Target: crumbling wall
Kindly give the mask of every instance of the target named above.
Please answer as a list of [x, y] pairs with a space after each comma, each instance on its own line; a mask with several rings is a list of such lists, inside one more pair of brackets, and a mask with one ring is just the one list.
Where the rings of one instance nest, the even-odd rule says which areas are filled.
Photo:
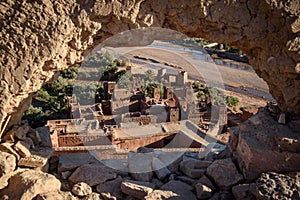
[[258, 0], [250, 1], [238, 0], [212, 1], [200, 0], [183, 0], [179, 1], [165, 0], [158, 1], [154, 0], [128, 0], [120, 1], [88, 0], [84, 1], [66, 0], [57, 0], [21, 1], [3, 0], [0, 4], [0, 76], [0, 127], [11, 115], [10, 124], [17, 123], [30, 102], [31, 93], [38, 90], [44, 83], [50, 81], [56, 72], [82, 60], [84, 55], [88, 50], [110, 36], [125, 30], [141, 27], [155, 26], [173, 29], [193, 37], [203, 37], [216, 42], [227, 43], [237, 46], [249, 56], [249, 60], [258, 74], [268, 83], [271, 93], [283, 111], [300, 114], [300, 58], [299, 54], [300, 42], [300, 2], [296, 0]]

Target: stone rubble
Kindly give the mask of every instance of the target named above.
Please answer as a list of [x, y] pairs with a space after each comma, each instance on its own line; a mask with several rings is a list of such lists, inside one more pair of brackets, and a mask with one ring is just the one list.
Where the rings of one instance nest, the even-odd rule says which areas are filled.
[[[211, 161], [199, 158], [192, 153], [187, 153], [175, 158], [176, 154], [154, 150], [140, 149], [148, 153], [131, 153], [125, 168], [117, 170], [108, 167], [94, 158], [91, 154], [85, 153], [62, 154], [53, 156], [53, 151], [48, 145], [42, 146], [30, 137], [35, 145], [29, 145], [24, 142], [29, 135], [33, 135], [33, 131], [29, 127], [29, 132], [20, 140], [15, 138], [14, 142], [5, 142], [0, 144], [0, 199], [30, 199], [43, 200], [66, 199], [75, 200], [79, 199], [94, 200], [144, 199], [148, 200], [157, 199], [191, 200], [198, 199], [224, 200], [239, 199], [245, 200], [278, 198], [285, 199], [296, 199], [300, 197], [300, 173], [287, 174], [271, 173], [262, 173], [258, 179], [248, 181], [239, 171], [232, 157], [221, 159], [214, 155]], [[280, 137], [275, 144], [280, 144], [282, 148], [289, 149], [285, 142], [290, 142], [284, 137]], [[293, 139], [292, 148], [297, 150], [297, 140]], [[116, 164], [118, 160], [109, 160], [105, 163]], [[137, 174], [135, 170], [143, 170]], [[147, 170], [143, 169], [147, 165]]]

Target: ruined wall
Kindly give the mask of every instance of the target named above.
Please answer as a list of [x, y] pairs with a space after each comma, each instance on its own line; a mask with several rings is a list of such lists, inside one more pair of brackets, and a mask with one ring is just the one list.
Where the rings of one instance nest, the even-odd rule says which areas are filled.
[[56, 72], [82, 60], [85, 52], [105, 39], [121, 31], [140, 27], [155, 26], [174, 29], [190, 36], [206, 38], [216, 42], [232, 44], [242, 49], [249, 57], [251, 63], [258, 74], [268, 83], [271, 93], [278, 102], [282, 110], [300, 114], [300, 17], [300, 2], [296, 0], [226, 0], [222, 1], [214, 0], [181, 0], [176, 1], [168, 0], [126, 0], [122, 1], [114, 0], [87, 0], [83, 1], [67, 0], [57, 1], [53, 0], [23, 1], [3, 0], [0, 4], [0, 102], [0, 126], [4, 123], [8, 116], [12, 116], [10, 124], [16, 123], [28, 105], [31, 93], [37, 90], [54, 76]]

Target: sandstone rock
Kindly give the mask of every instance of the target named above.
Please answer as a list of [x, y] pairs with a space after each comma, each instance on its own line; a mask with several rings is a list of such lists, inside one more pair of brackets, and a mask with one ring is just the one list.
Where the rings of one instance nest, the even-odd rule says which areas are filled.
[[71, 193], [71, 192], [55, 191], [56, 192], [51, 192], [42, 194], [38, 194], [36, 198], [36, 200], [78, 200], [78, 198], [73, 196]]
[[14, 146], [13, 148], [17, 151], [20, 156], [25, 157], [29, 157], [31, 154], [29, 149], [29, 145], [21, 141], [18, 141]]
[[15, 156], [14, 156], [11, 154], [5, 152], [1, 152], [0, 150], [0, 177], [2, 177], [2, 176], [10, 174], [15, 170], [16, 166], [16, 160]]
[[199, 183], [195, 185], [196, 192], [198, 200], [199, 199], [206, 199], [212, 197], [213, 194], [212, 189], [207, 186], [202, 184], [203, 183]]
[[126, 194], [130, 196], [132, 196], [139, 199], [142, 199], [153, 191], [154, 187], [154, 186], [147, 182], [138, 181], [126, 180], [128, 181], [123, 181], [121, 184], [121, 191]]
[[102, 199], [100, 195], [96, 193], [92, 192], [94, 193], [92, 193], [88, 195], [81, 199], [84, 200], [101, 200]]
[[153, 176], [151, 164], [152, 162], [153, 154], [149, 153], [131, 153], [131, 151], [128, 155], [128, 163], [129, 171], [133, 179], [140, 181], [147, 181], [149, 182], [152, 178]]
[[123, 180], [119, 175], [116, 179], [109, 181], [107, 181], [101, 184], [97, 185], [96, 190], [97, 192], [101, 194], [104, 193], [109, 193], [110, 198], [115, 197], [117, 199], [122, 199], [122, 194], [120, 190], [121, 184]]
[[213, 190], [215, 190], [216, 189], [212, 182], [211, 181], [208, 177], [204, 175], [204, 176], [201, 177], [197, 182], [201, 183], [207, 186]]
[[86, 196], [92, 193], [92, 188], [87, 184], [83, 182], [79, 182], [81, 183], [75, 183], [77, 184], [73, 185], [72, 190], [73, 194], [77, 195], [78, 196]]
[[12, 148], [13, 144], [14, 143], [1, 143], [0, 146], [0, 151], [8, 153], [14, 155], [18, 160], [20, 157], [20, 155]]
[[155, 190], [143, 198], [146, 200], [166, 200], [164, 199], [173, 200], [178, 199], [178, 200], [180, 199], [180, 195], [175, 193], [171, 191], [157, 190]]
[[171, 191], [178, 195], [179, 196], [178, 199], [187, 200], [191, 200], [196, 199], [195, 195], [190, 191], [193, 190], [193, 187], [182, 182], [180, 181], [172, 180], [162, 186], [160, 189], [163, 190], [167, 191]]
[[224, 190], [228, 189], [239, 182], [243, 180], [243, 176], [240, 174], [238, 172], [236, 167], [230, 158], [226, 159], [223, 159], [214, 161], [207, 169], [207, 175], [211, 177], [218, 186], [220, 188]]
[[40, 168], [44, 167], [47, 163], [48, 159], [41, 156], [35, 155], [29, 155], [31, 156], [19, 159], [18, 164], [18, 166], [31, 167], [31, 168], [42, 167]]
[[256, 198], [256, 184], [254, 183], [250, 183], [252, 184], [243, 184], [237, 185], [232, 188], [232, 192], [235, 198], [235, 199], [244, 200], [255, 200]]
[[257, 190], [256, 194], [256, 198], [259, 200], [272, 199], [280, 199], [284, 200], [293, 199], [300, 199], [300, 185], [299, 178], [297, 181], [297, 178], [291, 176], [271, 172], [267, 173], [263, 173], [257, 181], [256, 186]]
[[10, 178], [8, 187], [0, 191], [0, 198], [1, 196], [12, 200], [17, 199], [23, 200], [32, 199], [39, 194], [46, 193], [59, 190], [61, 185], [60, 181], [57, 179], [52, 175], [43, 172], [32, 170], [27, 170], [16, 174]]
[[160, 188], [164, 183], [158, 179], [155, 179], [155, 178], [151, 180], [151, 182], [155, 187], [156, 188]]
[[204, 161], [191, 158], [190, 158], [186, 160], [185, 160], [180, 163], [180, 170], [190, 177], [193, 178], [199, 178], [205, 173], [206, 169], [211, 163], [210, 161]]
[[152, 161], [152, 168], [154, 171], [158, 179], [162, 180], [166, 178], [167, 176], [171, 174], [171, 173], [167, 167], [166, 167], [164, 163], [157, 158], [154, 157]]
[[63, 154], [59, 156], [58, 172], [60, 173], [60, 172], [73, 170], [82, 165], [92, 163], [99, 163], [91, 154], [87, 153], [74, 153], [70, 154]]
[[117, 175], [112, 169], [100, 164], [85, 164], [87, 165], [83, 165], [77, 168], [69, 178], [69, 182], [70, 181], [74, 183], [84, 182], [91, 186], [94, 186], [102, 183], [110, 179], [113, 179], [117, 177]]

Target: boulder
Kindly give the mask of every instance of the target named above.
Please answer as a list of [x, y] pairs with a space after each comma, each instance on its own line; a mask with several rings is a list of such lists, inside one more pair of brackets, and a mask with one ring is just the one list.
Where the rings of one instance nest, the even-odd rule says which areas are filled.
[[155, 157], [154, 157], [152, 161], [152, 168], [154, 171], [158, 179], [161, 180], [165, 179], [167, 176], [171, 174], [171, 172], [169, 170], [161, 160]]
[[116, 179], [109, 181], [107, 181], [98, 185], [97, 184], [96, 191], [101, 194], [104, 193], [109, 194], [109, 196], [114, 197], [118, 199], [122, 199], [122, 194], [120, 189], [121, 185], [121, 184], [123, 180], [119, 175]]
[[129, 152], [128, 157], [128, 164], [129, 172], [132, 178], [139, 181], [148, 181], [148, 182], [152, 179], [153, 175], [152, 170], [152, 164], [153, 154], [151, 153], [135, 153]]
[[238, 172], [236, 167], [230, 158], [226, 159], [222, 159], [214, 161], [214, 162], [208, 167], [206, 172], [209, 177], [211, 177], [218, 186], [220, 189], [225, 190], [229, 189], [234, 185], [243, 180], [243, 176]]
[[58, 173], [65, 171], [69, 171], [73, 170], [82, 165], [92, 163], [99, 163], [99, 161], [89, 153], [73, 153], [71, 154], [63, 154], [59, 156], [58, 171]]
[[79, 182], [81, 183], [75, 183], [77, 184], [73, 185], [72, 190], [73, 194], [74, 194], [81, 197], [84, 196], [86, 196], [92, 193], [92, 188], [87, 184], [83, 182]]
[[199, 199], [207, 199], [211, 197], [212, 197], [213, 193], [212, 189], [205, 185], [201, 183], [199, 183], [195, 185], [196, 192], [198, 200]]
[[143, 198], [146, 200], [167, 200], [165, 199], [172, 200], [180, 200], [180, 195], [175, 193], [171, 191], [157, 190], [155, 190]]
[[29, 145], [26, 143], [22, 141], [18, 141], [14, 146], [13, 148], [16, 150], [21, 157], [29, 157], [31, 154], [29, 149], [30, 149]]
[[296, 174], [296, 176], [286, 175], [276, 173], [272, 172], [267, 172], [269, 173], [262, 173], [259, 179], [257, 180], [256, 185], [257, 190], [256, 193], [256, 197], [258, 200], [275, 199], [287, 200], [292, 199], [300, 199], [300, 173]]
[[273, 172], [283, 172], [300, 171], [300, 159], [299, 146], [300, 136], [296, 133], [288, 126], [279, 124], [270, 116], [269, 112], [264, 109], [261, 109], [258, 114], [253, 116], [247, 121], [241, 124], [235, 134], [232, 138], [230, 147], [233, 154], [237, 159], [239, 166], [242, 171], [245, 178], [246, 179], [251, 181], [257, 179], [261, 173], [272, 171]]
[[172, 180], [162, 186], [161, 187], [160, 189], [163, 190], [167, 191], [171, 191], [173, 192], [179, 196], [178, 199], [185, 200], [196, 200], [196, 196], [191, 192], [193, 189], [193, 187], [187, 184], [177, 180]]
[[74, 183], [84, 182], [91, 186], [94, 186], [102, 183], [110, 179], [113, 179], [117, 177], [117, 175], [112, 169], [100, 164], [87, 164], [79, 167], [75, 170], [69, 178], [68, 180]]
[[69, 192], [60, 191], [56, 191], [54, 192], [50, 192], [42, 194], [37, 195], [36, 200], [77, 200], [79, 199], [71, 194], [73, 193]]
[[187, 158], [187, 159], [182, 161], [180, 164], [180, 170], [186, 174], [188, 176], [192, 178], [200, 178], [205, 173], [206, 169], [212, 162], [208, 161], [205, 161], [191, 158]]
[[237, 185], [232, 188], [232, 192], [235, 198], [235, 199], [244, 200], [255, 200], [256, 198], [256, 184], [254, 183], [250, 183], [252, 184], [241, 184]]
[[59, 190], [61, 186], [61, 184], [59, 180], [55, 178], [55, 176], [40, 171], [32, 170], [27, 170], [16, 174], [10, 178], [8, 187], [7, 187], [0, 192], [0, 200], [2, 196], [2, 198], [12, 200], [18, 199], [19, 200], [25, 200], [32, 199], [38, 195], [39, 194], [41, 194]]
[[140, 199], [142, 199], [153, 191], [154, 187], [153, 185], [148, 182], [137, 181], [127, 180], [128, 181], [123, 181], [121, 184], [121, 191], [126, 194], [133, 197]]

